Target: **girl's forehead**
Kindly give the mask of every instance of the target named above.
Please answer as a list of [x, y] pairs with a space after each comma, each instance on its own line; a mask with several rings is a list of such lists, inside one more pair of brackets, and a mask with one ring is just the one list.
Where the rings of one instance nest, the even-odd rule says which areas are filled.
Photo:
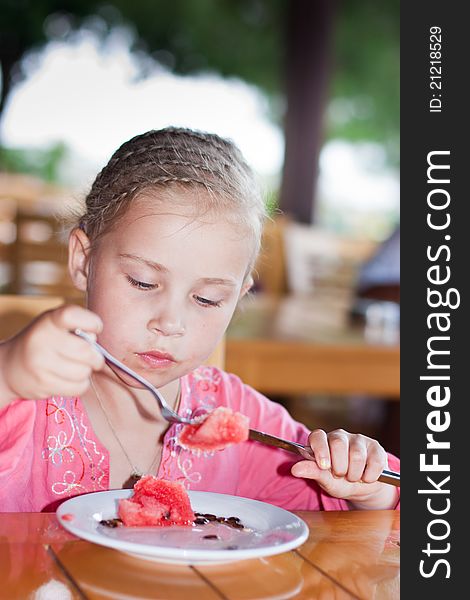
[[207, 265], [208, 270], [221, 271], [227, 270], [233, 274], [244, 276], [252, 259], [254, 243], [247, 226], [231, 222], [228, 215], [218, 214], [212, 211], [201, 215], [195, 214], [193, 207], [167, 202], [136, 202], [122, 217], [117, 225], [109, 234], [110, 247], [119, 253], [126, 255], [138, 255], [146, 260], [173, 265], [177, 268], [182, 264], [192, 264], [199, 269]]
[[205, 228], [205, 234], [209, 233], [211, 229], [216, 232], [219, 230], [232, 239], [243, 241], [244, 245], [253, 236], [249, 224], [236, 213], [227, 209], [211, 206], [208, 193], [197, 189], [191, 190], [184, 190], [178, 193], [162, 191], [157, 193], [148, 192], [134, 200], [122, 216], [118, 225], [120, 233], [141, 228], [163, 232], [168, 236], [173, 235], [188, 236], [198, 233], [201, 228]]

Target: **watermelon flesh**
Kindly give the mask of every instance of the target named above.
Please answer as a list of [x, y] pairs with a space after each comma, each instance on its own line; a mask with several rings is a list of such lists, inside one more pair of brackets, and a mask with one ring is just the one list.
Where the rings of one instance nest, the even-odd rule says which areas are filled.
[[249, 428], [249, 419], [241, 413], [232, 411], [229, 407], [218, 407], [213, 411], [202, 417], [200, 422], [192, 425], [188, 425], [184, 426], [179, 436], [179, 443], [185, 448], [205, 452], [221, 450], [229, 445], [242, 442], [248, 440]]
[[131, 498], [119, 500], [118, 514], [124, 525], [129, 526], [158, 526], [181, 525], [192, 525], [195, 516], [190, 503], [188, 493], [181, 483], [164, 480], [149, 475], [143, 477], [134, 485], [134, 493]]

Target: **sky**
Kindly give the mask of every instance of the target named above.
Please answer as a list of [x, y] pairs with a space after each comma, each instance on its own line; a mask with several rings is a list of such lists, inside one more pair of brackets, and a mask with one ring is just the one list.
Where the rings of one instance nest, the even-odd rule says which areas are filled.
[[125, 39], [112, 39], [100, 50], [100, 43], [92, 35], [84, 35], [76, 44], [50, 43], [40, 56], [30, 61], [29, 76], [13, 91], [5, 116], [2, 134], [5, 143], [12, 146], [42, 146], [63, 140], [95, 170], [104, 164], [121, 143], [139, 133], [169, 125], [184, 126], [211, 131], [233, 139], [250, 163], [261, 176], [272, 176], [279, 172], [283, 157], [283, 138], [281, 130], [268, 119], [268, 101], [256, 88], [238, 80], [225, 80], [214, 75], [191, 77], [175, 76], [162, 69], [149, 78], [137, 80], [137, 68], [128, 50]]
[[[73, 43], [52, 42], [39, 54], [29, 58], [26, 64], [27, 77], [12, 92], [2, 121], [2, 140], [8, 147], [42, 147], [63, 140], [71, 150], [71, 160], [66, 164], [64, 176], [72, 186], [85, 189], [121, 143], [139, 133], [168, 125], [183, 126], [214, 132], [233, 140], [260, 177], [274, 185], [279, 181], [283, 158], [283, 134], [281, 128], [270, 119], [268, 99], [257, 88], [235, 79], [224, 79], [214, 74], [193, 77], [173, 75], [162, 68], [156, 68], [150, 77], [139, 80], [137, 67], [129, 51], [129, 41], [123, 32], [117, 31], [103, 45], [90, 33], [81, 33]], [[398, 211], [399, 194], [397, 174], [378, 168], [381, 160], [381, 149], [368, 143], [355, 148], [347, 142], [335, 141], [325, 146], [321, 154], [319, 188], [320, 200], [332, 210], [343, 211], [353, 207], [356, 212]]]

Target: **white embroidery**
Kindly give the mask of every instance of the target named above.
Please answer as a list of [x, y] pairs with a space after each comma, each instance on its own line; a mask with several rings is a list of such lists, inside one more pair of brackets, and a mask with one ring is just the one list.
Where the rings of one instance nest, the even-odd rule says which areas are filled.
[[[83, 412], [81, 415], [80, 424], [83, 430], [83, 435], [80, 435], [80, 431], [77, 427], [77, 431], [81, 439], [83, 449], [90, 462], [89, 465], [92, 471], [91, 479], [96, 483], [97, 489], [104, 489], [102, 485], [102, 481], [106, 474], [102, 467], [102, 463], [104, 462], [105, 458], [104, 454], [100, 452], [94, 440], [87, 438], [88, 429], [85, 423], [85, 416]], [[87, 444], [92, 447], [93, 454], [99, 458], [94, 460], [88, 449]]]
[[[48, 436], [47, 441], [47, 447], [42, 452], [42, 458], [49, 460], [55, 465], [61, 465], [64, 461], [64, 453], [68, 458], [67, 462], [72, 462], [75, 457], [75, 452], [73, 447], [71, 447], [74, 435], [74, 431], [73, 422], [69, 413], [66, 407], [66, 398], [58, 397], [52, 397], [46, 406], [46, 411], [49, 411], [51, 406], [55, 408], [52, 413], [47, 412], [48, 417], [53, 415], [55, 423], [63, 427], [56, 436], [52, 435]], [[65, 430], [67, 426], [63, 421], [68, 420], [70, 427], [70, 436], [68, 438]]]
[[42, 452], [42, 457], [46, 459], [50, 459], [52, 463], [56, 465], [64, 463], [64, 453], [69, 457], [67, 462], [71, 462], [74, 458], [75, 454], [73, 448], [69, 448], [69, 442], [67, 439], [65, 431], [61, 430], [57, 436], [48, 436], [47, 441], [48, 446]]
[[[46, 441], [47, 445], [43, 450], [41, 455], [43, 459], [48, 461], [54, 469], [53, 473], [57, 472], [57, 480], [51, 485], [51, 489], [54, 494], [62, 496], [76, 490], [86, 492], [106, 489], [103, 484], [103, 480], [106, 476], [103, 466], [106, 461], [106, 455], [99, 450], [95, 441], [87, 437], [89, 428], [86, 423], [86, 416], [84, 410], [76, 410], [77, 399], [57, 396], [49, 399], [46, 406], [46, 414], [48, 419], [52, 419], [51, 432]], [[72, 467], [65, 471], [60, 471], [67, 463]], [[54, 430], [58, 431], [55, 435]]]
[[75, 490], [87, 491], [85, 487], [78, 482], [76, 482], [76, 476], [74, 472], [68, 469], [63, 475], [63, 482], [57, 482], [52, 485], [52, 489], [55, 494], [59, 495], [63, 495]]

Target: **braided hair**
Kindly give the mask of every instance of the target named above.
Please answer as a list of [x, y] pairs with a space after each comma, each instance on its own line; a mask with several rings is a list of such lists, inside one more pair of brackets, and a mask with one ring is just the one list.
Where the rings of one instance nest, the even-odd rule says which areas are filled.
[[266, 215], [264, 203], [253, 174], [237, 147], [230, 141], [216, 135], [182, 128], [169, 127], [161, 130], [152, 130], [134, 137], [119, 147], [96, 178], [86, 198], [86, 211], [79, 217], [79, 226], [86, 232], [92, 243], [105, 233], [128, 209], [132, 201], [146, 192], [154, 190], [183, 190], [201, 188], [206, 194], [194, 194], [191, 198], [202, 204], [196, 208], [201, 213], [225, 214], [229, 218], [250, 227], [255, 241], [254, 257], [259, 249], [263, 222]]

